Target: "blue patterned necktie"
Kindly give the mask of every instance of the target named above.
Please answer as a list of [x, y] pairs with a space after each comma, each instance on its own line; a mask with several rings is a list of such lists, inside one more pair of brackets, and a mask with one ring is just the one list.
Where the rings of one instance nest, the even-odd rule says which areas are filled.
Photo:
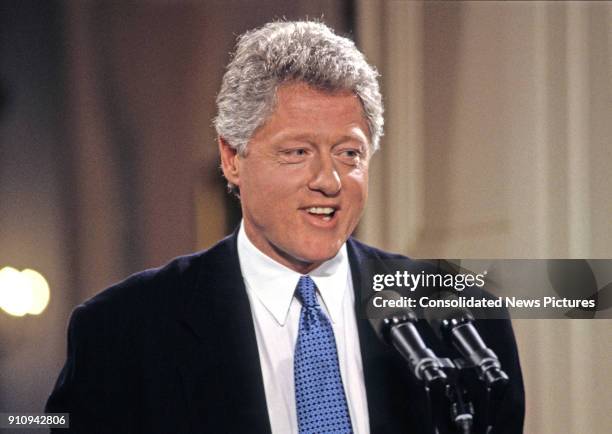
[[302, 306], [299, 324], [299, 329], [294, 358], [294, 371], [296, 402], [299, 434], [345, 433], [352, 433], [350, 417], [339, 368], [336, 345], [332, 327], [328, 319], [317, 302], [315, 285], [309, 276], [301, 276], [297, 287]]

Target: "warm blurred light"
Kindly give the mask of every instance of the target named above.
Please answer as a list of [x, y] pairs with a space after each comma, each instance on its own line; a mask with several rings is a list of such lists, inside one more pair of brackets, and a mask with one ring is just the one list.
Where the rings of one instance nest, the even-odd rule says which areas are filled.
[[21, 272], [22, 276], [25, 276], [30, 283], [31, 297], [28, 313], [30, 314], [37, 315], [41, 313], [46, 307], [48, 303], [50, 295], [49, 286], [44, 277], [36, 271], [31, 269], [26, 269]]
[[15, 316], [23, 316], [26, 314], [38, 315], [45, 309], [48, 303], [50, 294], [48, 283], [42, 275], [34, 270], [26, 269], [20, 272], [12, 267], [6, 267], [0, 270], [0, 307], [9, 314]]
[[25, 289], [25, 282], [20, 272], [12, 267], [5, 267], [0, 272], [0, 307], [8, 313], [14, 316], [22, 316], [26, 314], [28, 310], [30, 292]]

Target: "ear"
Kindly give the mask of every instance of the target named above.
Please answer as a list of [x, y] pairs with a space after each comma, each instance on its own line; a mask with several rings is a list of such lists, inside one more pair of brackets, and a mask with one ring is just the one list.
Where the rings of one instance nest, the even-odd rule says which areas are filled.
[[239, 187], [240, 184], [239, 179], [240, 158], [237, 152], [223, 137], [219, 137], [218, 140], [219, 151], [221, 160], [221, 167], [226, 179], [232, 184]]

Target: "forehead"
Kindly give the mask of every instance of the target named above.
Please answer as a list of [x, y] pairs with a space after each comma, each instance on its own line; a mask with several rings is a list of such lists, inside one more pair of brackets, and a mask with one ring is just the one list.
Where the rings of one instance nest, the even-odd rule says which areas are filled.
[[301, 112], [313, 110], [357, 112], [364, 117], [363, 108], [360, 100], [355, 93], [350, 90], [324, 90], [313, 87], [303, 82], [290, 82], [280, 85], [276, 92], [275, 104], [274, 111], [282, 110], [286, 111]]
[[276, 133], [281, 131], [285, 134], [316, 135], [321, 136], [344, 135], [355, 129], [359, 129], [369, 138], [369, 130], [361, 101], [351, 90], [330, 91], [318, 89], [301, 82], [282, 84], [277, 91], [273, 111], [260, 130], [259, 133]]

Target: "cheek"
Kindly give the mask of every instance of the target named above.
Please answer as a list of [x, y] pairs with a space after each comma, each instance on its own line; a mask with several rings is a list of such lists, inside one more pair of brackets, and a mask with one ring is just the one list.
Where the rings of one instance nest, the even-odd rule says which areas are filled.
[[271, 170], [267, 167], [263, 167], [253, 166], [243, 173], [241, 180], [241, 194], [243, 202], [253, 211], [257, 210], [261, 213], [269, 212], [274, 209], [278, 210], [288, 206], [292, 203], [291, 199], [295, 197], [295, 177], [277, 170]]
[[346, 179], [348, 189], [350, 192], [351, 198], [355, 201], [362, 202], [360, 207], [363, 207], [368, 196], [368, 173], [367, 169], [356, 169], [349, 173]]

